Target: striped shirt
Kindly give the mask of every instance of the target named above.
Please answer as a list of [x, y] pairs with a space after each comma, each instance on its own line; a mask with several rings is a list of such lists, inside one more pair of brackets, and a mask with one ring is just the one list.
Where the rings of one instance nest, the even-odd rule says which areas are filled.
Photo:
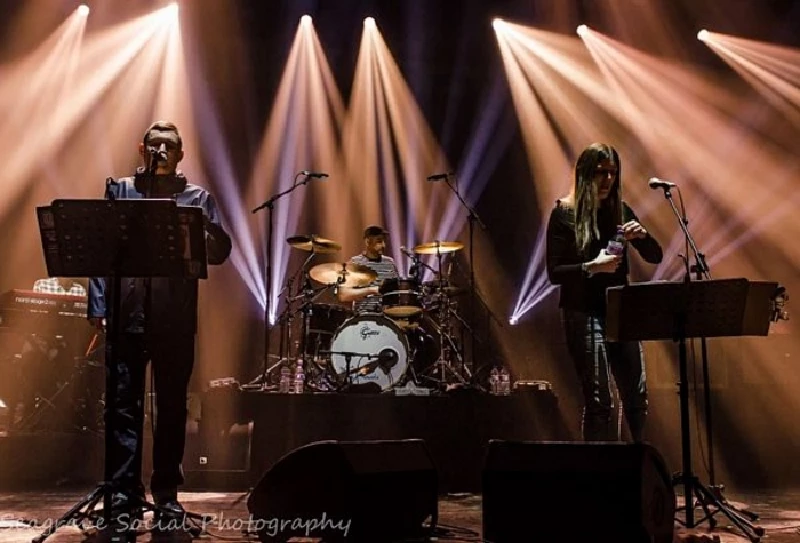
[[[377, 278], [367, 286], [380, 286], [384, 280], [399, 277], [395, 262], [392, 257], [385, 256], [381, 256], [380, 260], [371, 260], [363, 254], [359, 254], [350, 259], [351, 263], [367, 266], [377, 274]], [[360, 300], [353, 301], [353, 309], [356, 314], [367, 313], [378, 313], [382, 312], [382, 295], [370, 295]]]

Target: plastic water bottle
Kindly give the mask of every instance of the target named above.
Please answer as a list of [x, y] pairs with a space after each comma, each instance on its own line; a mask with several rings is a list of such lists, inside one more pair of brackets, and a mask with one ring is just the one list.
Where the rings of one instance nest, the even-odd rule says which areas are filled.
[[499, 389], [499, 395], [510, 395], [511, 390], [510, 379], [510, 374], [504, 366], [500, 371], [499, 378], [500, 376]]
[[303, 361], [302, 359], [298, 359], [296, 368], [294, 376], [293, 392], [297, 394], [302, 394], [304, 391], [305, 373], [304, 375]]
[[621, 226], [617, 228], [615, 236], [609, 241], [607, 246], [606, 251], [609, 255], [619, 255], [623, 254], [625, 244], [625, 240], [623, 231]]
[[280, 371], [279, 392], [284, 393], [289, 393], [291, 389], [291, 369], [285, 364], [281, 367]]
[[490, 388], [490, 393], [494, 395], [499, 394], [499, 381], [500, 381], [498, 368], [494, 367], [490, 372], [489, 382]]

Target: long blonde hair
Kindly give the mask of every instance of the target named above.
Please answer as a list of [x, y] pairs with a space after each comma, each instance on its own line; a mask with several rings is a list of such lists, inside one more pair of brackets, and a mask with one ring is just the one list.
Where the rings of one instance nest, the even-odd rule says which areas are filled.
[[[593, 238], [598, 240], [600, 236], [598, 224], [598, 211], [601, 205], [611, 208], [612, 216], [617, 217], [618, 224], [622, 224], [621, 171], [621, 166], [618, 153], [612, 146], [602, 143], [593, 143], [584, 149], [576, 163], [574, 177], [573, 198], [575, 213], [575, 221], [574, 228], [577, 248], [580, 253], [585, 254]], [[598, 163], [605, 159], [609, 160], [617, 166], [618, 170], [609, 195], [602, 203], [598, 197], [597, 185], [594, 181], [594, 176]]]

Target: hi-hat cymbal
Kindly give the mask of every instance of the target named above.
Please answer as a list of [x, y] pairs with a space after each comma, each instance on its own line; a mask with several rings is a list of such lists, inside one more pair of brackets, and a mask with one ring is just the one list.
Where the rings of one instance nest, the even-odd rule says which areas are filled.
[[306, 251], [312, 252], [319, 254], [331, 254], [341, 250], [341, 245], [331, 240], [313, 235], [297, 235], [287, 238], [287, 242], [291, 247]]
[[459, 242], [445, 241], [433, 241], [435, 242], [424, 243], [414, 247], [414, 252], [418, 254], [423, 254], [432, 255], [450, 253], [463, 249], [463, 243]]
[[438, 292], [446, 293], [449, 296], [456, 296], [465, 292], [464, 288], [451, 285], [447, 282], [441, 283], [437, 280], [432, 280], [430, 281], [423, 282], [423, 286], [426, 290], [426, 293], [432, 294]]
[[367, 286], [377, 278], [377, 273], [367, 266], [353, 263], [324, 263], [314, 266], [309, 272], [311, 278], [318, 282], [331, 285], [338, 283], [341, 277], [343, 282], [339, 283], [341, 286], [350, 287], [360, 287]]

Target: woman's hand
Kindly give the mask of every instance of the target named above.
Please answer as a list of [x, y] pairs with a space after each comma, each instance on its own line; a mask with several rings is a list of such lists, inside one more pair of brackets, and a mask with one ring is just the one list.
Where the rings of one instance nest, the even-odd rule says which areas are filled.
[[617, 269], [622, 259], [622, 255], [612, 255], [607, 253], [605, 249], [603, 249], [594, 260], [587, 263], [586, 267], [590, 274], [603, 273], [614, 273]]
[[637, 238], [640, 239], [647, 237], [647, 231], [641, 224], [636, 221], [630, 221], [621, 226], [624, 233], [625, 240], [629, 240]]

